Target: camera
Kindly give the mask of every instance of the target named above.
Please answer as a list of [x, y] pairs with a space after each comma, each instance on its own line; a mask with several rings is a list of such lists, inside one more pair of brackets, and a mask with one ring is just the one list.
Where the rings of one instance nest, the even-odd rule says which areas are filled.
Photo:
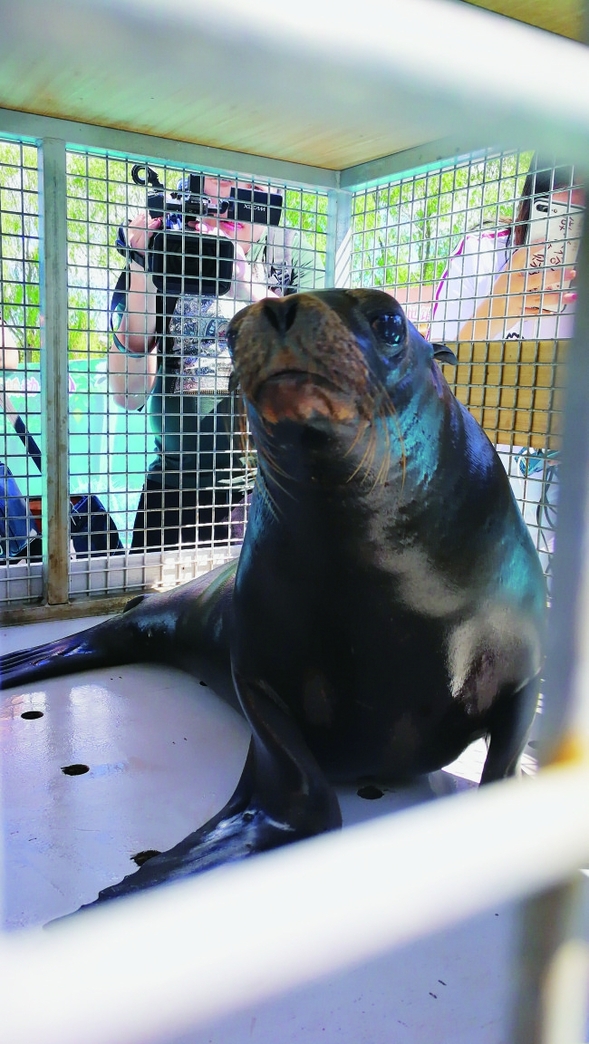
[[[132, 169], [132, 178], [135, 184], [152, 186], [158, 191], [148, 195], [148, 209], [151, 217], [165, 217], [165, 228], [182, 231], [187, 217], [191, 220], [197, 217], [223, 217], [229, 221], [277, 226], [281, 220], [282, 198], [280, 194], [251, 189], [232, 188], [229, 197], [220, 201], [220, 207], [215, 206], [204, 192], [204, 175], [191, 174], [180, 182], [177, 190], [167, 194], [156, 173], [149, 167], [136, 164]], [[139, 173], [144, 168], [146, 172], [146, 180], [142, 179]]]
[[[150, 217], [163, 219], [164, 228], [152, 236], [147, 254], [147, 265], [158, 291], [171, 295], [186, 293], [221, 296], [229, 291], [233, 275], [234, 246], [231, 240], [222, 236], [208, 236], [188, 227], [187, 222], [208, 216], [236, 222], [278, 225], [281, 217], [282, 197], [277, 193], [268, 193], [253, 189], [232, 188], [229, 198], [212, 202], [204, 193], [204, 175], [190, 174], [180, 181], [177, 190], [167, 193], [156, 172], [146, 164], [134, 164], [131, 175], [135, 184], [149, 187], [154, 191], [148, 192], [147, 204]], [[127, 247], [122, 226], [116, 244], [120, 253], [144, 265], [143, 257]]]

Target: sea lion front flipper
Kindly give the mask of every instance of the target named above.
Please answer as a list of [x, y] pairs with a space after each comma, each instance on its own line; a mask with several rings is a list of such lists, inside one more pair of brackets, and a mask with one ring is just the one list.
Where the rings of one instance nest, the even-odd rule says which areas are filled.
[[515, 775], [517, 771], [519, 760], [525, 746], [537, 707], [541, 678], [539, 673], [517, 692], [500, 696], [490, 712], [488, 722], [489, 747], [480, 781], [481, 785]]
[[0, 656], [0, 690], [93, 668], [143, 662], [169, 663], [202, 677], [198, 672], [213, 661], [216, 667], [215, 681], [220, 686], [214, 690], [232, 704], [236, 703], [231, 677], [226, 622], [230, 614], [236, 560], [232, 560], [170, 591], [139, 595], [131, 599], [121, 612], [90, 628], [38, 646], [20, 650]]
[[125, 877], [119, 882], [100, 891], [98, 898], [93, 902], [80, 907], [82, 911], [93, 907], [99, 903], [126, 896], [159, 884], [169, 883], [248, 855], [254, 850], [254, 845], [250, 843], [249, 835], [254, 836], [259, 826], [247, 810], [254, 789], [254, 744], [250, 744], [248, 755], [236, 790], [228, 802], [218, 814], [168, 851], [155, 855], [146, 860], [137, 871]]
[[147, 860], [139, 870], [100, 892], [97, 903], [125, 896], [157, 884], [167, 883], [341, 826], [341, 815], [336, 795], [308, 748], [293, 718], [268, 692], [265, 686], [234, 677], [242, 704], [253, 731], [252, 741], [244, 769], [235, 793], [223, 810], [211, 820], [171, 849]]
[[8, 653], [0, 657], [0, 689], [7, 689], [12, 687], [102, 666], [132, 662], [129, 645], [128, 636], [123, 629], [114, 627], [111, 619], [86, 629], [45, 644]]

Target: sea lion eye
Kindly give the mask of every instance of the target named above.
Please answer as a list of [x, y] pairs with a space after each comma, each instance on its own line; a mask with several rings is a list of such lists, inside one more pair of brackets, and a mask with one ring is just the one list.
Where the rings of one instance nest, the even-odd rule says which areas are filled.
[[236, 331], [232, 324], [228, 328], [226, 334], [226, 342], [229, 350], [232, 355], [234, 353], [237, 336]]
[[403, 316], [397, 312], [381, 314], [372, 320], [371, 326], [376, 335], [389, 346], [394, 347], [398, 346], [404, 341], [405, 335], [405, 322]]

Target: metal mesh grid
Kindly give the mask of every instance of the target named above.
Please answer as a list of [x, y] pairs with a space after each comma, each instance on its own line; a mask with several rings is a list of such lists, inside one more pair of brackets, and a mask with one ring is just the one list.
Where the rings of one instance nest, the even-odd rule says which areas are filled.
[[0, 139], [0, 469], [3, 488], [0, 492], [0, 562], [6, 564], [0, 577], [0, 601], [36, 599], [41, 593], [40, 541], [41, 521], [41, 480], [37, 447], [28, 437], [41, 440], [41, 420], [39, 357], [40, 339], [39, 316], [39, 227], [37, 149], [34, 145]]
[[[255, 475], [255, 457], [248, 442], [241, 405], [229, 386], [230, 364], [223, 336], [230, 317], [240, 308], [267, 293], [281, 294], [324, 284], [328, 194], [236, 173], [226, 177], [159, 163], [152, 166], [163, 186], [159, 189], [132, 181], [133, 160], [117, 155], [73, 148], [66, 151], [69, 481], [70, 546], [69, 593], [72, 599], [180, 582], [235, 554], [247, 515], [247, 496]], [[2, 200], [2, 298], [5, 320], [21, 345], [27, 344], [26, 374], [16, 408], [42, 451], [39, 357], [39, 304], [36, 149], [7, 142], [0, 153]], [[24, 542], [17, 563], [3, 561], [1, 601], [6, 605], [42, 601], [41, 538]], [[251, 192], [256, 192], [275, 195], [272, 219], [280, 215], [280, 223], [267, 225], [269, 211], [256, 210], [253, 224], [242, 211], [218, 213], [222, 223], [199, 213], [199, 199], [172, 196], [192, 176], [213, 205], [221, 206], [234, 191]], [[34, 458], [12, 430], [9, 409], [5, 410], [3, 457], [12, 463], [25, 501], [32, 496], [42, 531], [41, 478]], [[152, 230], [149, 293], [125, 293], [124, 274], [128, 264], [145, 280], [138, 253], [127, 255], [124, 244], [136, 246], [137, 224], [150, 208]], [[126, 323], [150, 328], [143, 344], [127, 342]], [[231, 257], [229, 264], [199, 261], [197, 255], [220, 252], [220, 240]], [[138, 369], [150, 370], [139, 394], [130, 386]], [[166, 212], [160, 222], [152, 220], [157, 195]], [[113, 326], [123, 352], [112, 347], [111, 309]], [[138, 180], [146, 180], [145, 162], [138, 169]], [[5, 390], [13, 384], [5, 371]]]
[[[241, 410], [228, 385], [229, 367], [222, 334], [232, 314], [255, 297], [323, 285], [327, 250], [328, 193], [235, 173], [223, 176], [164, 163], [152, 164], [162, 187], [134, 183], [132, 158], [70, 147], [66, 154], [70, 542], [69, 589], [71, 599], [179, 582], [236, 553], [247, 514], [247, 496], [255, 471], [255, 457], [241, 433]], [[351, 285], [382, 287], [395, 295], [423, 335], [451, 344], [458, 358], [457, 368], [444, 367], [448, 380], [497, 445], [549, 577], [558, 475], [561, 402], [559, 384], [575, 304], [563, 298], [570, 286], [582, 212], [573, 175], [543, 160], [552, 191], [569, 226], [558, 239], [552, 214], [531, 211], [522, 218], [522, 196], [533, 153], [476, 154], [355, 192], [352, 206]], [[43, 447], [39, 358], [39, 259], [37, 149], [24, 142], [4, 141], [0, 142], [1, 306], [5, 323], [20, 351], [18, 371], [5, 370], [1, 455], [33, 512], [32, 526], [42, 532], [41, 477], [27, 431]], [[5, 605], [42, 601], [41, 538], [29, 533], [20, 551], [2, 566], [0, 599]], [[159, 292], [125, 294], [119, 280], [128, 262], [121, 243], [142, 241], [137, 217], [155, 209], [165, 201], [165, 221], [152, 222], [152, 278], [160, 277]], [[283, 197], [279, 227], [239, 222], [226, 202], [253, 185], [257, 192]], [[152, 389], [149, 373], [138, 393], [128, 382], [147, 359], [157, 359], [163, 373]], [[214, 270], [198, 272], [200, 294], [194, 294], [194, 254], [202, 254], [206, 239]], [[524, 272], [535, 277], [536, 313], [524, 312]], [[510, 267], [531, 218], [536, 219], [533, 247], [520, 246], [520, 266]], [[231, 247], [228, 282], [218, 244], [221, 237]], [[145, 482], [149, 483], [147, 513], [137, 515]], [[202, 194], [209, 199], [209, 214], [194, 213]], [[520, 284], [495, 285], [507, 270]], [[114, 325], [122, 352], [112, 347], [111, 305]], [[28, 527], [32, 515], [23, 509], [19, 523]], [[21, 417], [25, 435], [14, 428], [14, 417]], [[183, 270], [181, 256], [191, 252], [193, 258]], [[146, 179], [145, 163], [138, 166], [138, 180]], [[198, 234], [190, 222], [205, 220]], [[161, 333], [156, 350], [144, 354]]]
[[[322, 284], [325, 264], [327, 197], [323, 194], [240, 175], [228, 177], [159, 164], [135, 170], [137, 178], [145, 182], [155, 173], [162, 187], [134, 184], [131, 161], [70, 150], [68, 154], [68, 218], [70, 355], [85, 359], [89, 395], [88, 444], [74, 449], [70, 424], [70, 470], [91, 479], [89, 487], [78, 492], [97, 495], [109, 516], [111, 551], [106, 589], [141, 587], [147, 582], [174, 583], [235, 553], [242, 534], [255, 467], [239, 402], [229, 386], [230, 363], [224, 335], [229, 319], [238, 309], [269, 292], [280, 294]], [[251, 193], [253, 183], [257, 192], [277, 194], [284, 208], [279, 226], [247, 222], [247, 214], [223, 212], [221, 222], [200, 213], [205, 195], [211, 212], [236, 189]], [[104, 560], [94, 563], [86, 557], [72, 572], [71, 592], [78, 595], [105, 585]], [[126, 260], [113, 246], [136, 248], [145, 243], [145, 221], [151, 231], [148, 280], [138, 253], [129, 254], [132, 273], [126, 294], [120, 279]], [[117, 347], [110, 349], [109, 302], [112, 306]], [[225, 265], [220, 240], [227, 250], [230, 262]], [[216, 256], [206, 261], [210, 248]]]
[[458, 367], [444, 366], [445, 375], [458, 397], [470, 408], [498, 449], [550, 581], [557, 491], [561, 400], [559, 387], [562, 362], [573, 327], [575, 258], [581, 230], [583, 201], [573, 171], [530, 153], [488, 153], [475, 155], [402, 176], [386, 184], [354, 193], [351, 278], [354, 286], [378, 286], [394, 295], [423, 335], [450, 345], [458, 358]]

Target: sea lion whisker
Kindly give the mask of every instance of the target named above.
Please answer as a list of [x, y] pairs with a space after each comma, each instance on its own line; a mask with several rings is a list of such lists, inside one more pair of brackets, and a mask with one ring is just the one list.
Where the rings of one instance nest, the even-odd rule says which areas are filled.
[[[391, 456], [390, 451], [390, 435], [388, 429], [385, 423], [385, 449], [377, 472], [370, 490], [371, 494], [378, 486], [384, 486], [389, 472]], [[376, 431], [374, 435], [375, 447], [378, 441]]]
[[293, 479], [287, 472], [275, 465], [273, 457], [266, 451], [266, 447], [259, 447], [258, 452], [260, 460], [264, 462], [267, 468], [268, 475], [272, 480], [277, 489], [290, 498], [294, 500], [294, 494], [279, 481], [278, 476], [288, 479]]
[[357, 426], [355, 435], [349, 447], [344, 451], [344, 457], [350, 456], [362, 438], [369, 423], [366, 419], [362, 425], [360, 422]]
[[280, 521], [281, 512], [265, 482], [263, 483], [259, 471], [256, 477], [256, 489], [260, 497], [266, 504], [272, 516], [276, 522]]
[[385, 422], [385, 429], [384, 438], [385, 446], [380, 466], [375, 481], [375, 487], [378, 485], [385, 486], [392, 459], [390, 433], [388, 427]]
[[280, 475], [285, 478], [291, 478], [291, 475], [282, 468], [279, 465], [276, 461], [275, 457], [271, 452], [268, 446], [265, 446], [261, 452], [264, 459], [273, 475]]
[[370, 471], [370, 465], [367, 463], [368, 459], [373, 460], [374, 458], [374, 434], [373, 427], [371, 424], [370, 429], [368, 443], [360, 460], [352, 473], [347, 478], [347, 483], [351, 483], [362, 470], [364, 474], [360, 481], [364, 482], [366, 476]]
[[392, 457], [390, 428], [387, 423], [387, 417], [393, 417], [398, 433], [402, 451], [401, 456], [404, 482], [405, 467], [404, 442], [395, 410], [383, 385], [376, 384], [372, 395], [367, 396], [364, 405], [369, 402], [374, 420], [370, 427], [370, 437], [364, 455], [350, 478], [354, 478], [359, 470], [363, 469], [365, 473], [362, 482], [367, 481], [372, 474], [374, 462], [378, 446], [378, 424], [381, 424], [384, 437], [383, 457], [380, 462], [377, 472], [373, 479], [370, 492], [380, 485], [384, 487], [389, 471]]
[[[371, 479], [378, 446], [378, 438], [374, 423], [370, 429], [370, 434], [367, 449], [363, 460], [365, 473], [361, 482], [368, 484]], [[373, 483], [371, 488], [375, 488]]]
[[266, 437], [264, 441], [260, 438], [260, 443], [257, 448], [258, 452], [258, 457], [265, 461], [269, 470], [275, 475], [279, 474], [285, 478], [289, 479], [293, 477], [279, 466], [271, 449], [272, 439], [271, 425], [265, 425], [265, 433]]
[[275, 459], [266, 443], [260, 446], [258, 451], [259, 457], [266, 465], [268, 477], [279, 491], [292, 500], [296, 499], [295, 494], [292, 489], [287, 488], [282, 482], [280, 482], [278, 476], [288, 480], [293, 484], [295, 481], [294, 476], [276, 464]]

